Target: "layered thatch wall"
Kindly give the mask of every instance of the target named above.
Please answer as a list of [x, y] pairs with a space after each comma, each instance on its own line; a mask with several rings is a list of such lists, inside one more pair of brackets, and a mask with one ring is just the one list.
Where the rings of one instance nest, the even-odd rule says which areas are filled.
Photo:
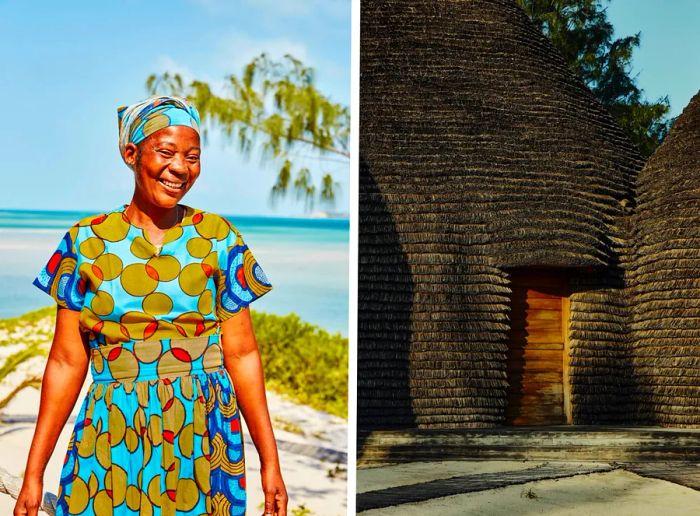
[[624, 327], [626, 304], [621, 290], [626, 236], [621, 222], [632, 205], [633, 185], [642, 162], [616, 124], [571, 72], [552, 46], [511, 0], [363, 0], [361, 4], [360, 155], [358, 377], [358, 418], [361, 429], [403, 426], [449, 428], [496, 425], [503, 421], [506, 398], [506, 357], [510, 291], [507, 268], [518, 266], [568, 267], [577, 270], [571, 304], [571, 372], [575, 422], [614, 421], [633, 387], [624, 382], [631, 362]]
[[[572, 287], [569, 336], [571, 344], [570, 363], [571, 399], [574, 424], [632, 423], [635, 410], [636, 388], [633, 376], [631, 347], [628, 339], [629, 321], [629, 309], [624, 280], [625, 253], [620, 256], [622, 264], [593, 274], [575, 274], [572, 278]], [[625, 248], [620, 248], [621, 253], [625, 252]]]
[[675, 122], [664, 142], [649, 160], [640, 174], [637, 195], [638, 207], [635, 216], [635, 267], [629, 272], [632, 291], [633, 320], [631, 334], [634, 350], [634, 375], [637, 385], [639, 410], [636, 415], [640, 422], [676, 426], [700, 426], [700, 93], [698, 93]]

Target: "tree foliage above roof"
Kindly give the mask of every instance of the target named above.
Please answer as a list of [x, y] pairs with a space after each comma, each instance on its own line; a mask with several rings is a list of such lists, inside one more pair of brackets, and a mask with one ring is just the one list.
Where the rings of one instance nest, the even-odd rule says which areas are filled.
[[552, 42], [564, 57], [570, 67], [583, 81], [623, 128], [645, 158], [651, 155], [667, 134], [671, 122], [667, 117], [670, 107], [667, 95], [653, 102], [644, 99], [643, 92], [636, 84], [636, 78], [630, 75], [633, 50], [639, 46], [641, 33], [621, 38], [614, 38], [614, 29], [607, 17], [607, 7], [603, 6], [610, 0], [516, 0], [535, 24]]

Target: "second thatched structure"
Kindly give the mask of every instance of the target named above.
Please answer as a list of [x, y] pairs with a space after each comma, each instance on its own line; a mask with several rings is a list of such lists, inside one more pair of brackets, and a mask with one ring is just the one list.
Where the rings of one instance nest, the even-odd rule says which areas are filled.
[[635, 419], [642, 423], [681, 427], [700, 425], [700, 93], [697, 93], [675, 122], [664, 142], [649, 160], [640, 174], [637, 189], [637, 208], [634, 215], [634, 266], [630, 267], [628, 276], [631, 294], [632, 317], [630, 339], [633, 355], [633, 379], [635, 386]]

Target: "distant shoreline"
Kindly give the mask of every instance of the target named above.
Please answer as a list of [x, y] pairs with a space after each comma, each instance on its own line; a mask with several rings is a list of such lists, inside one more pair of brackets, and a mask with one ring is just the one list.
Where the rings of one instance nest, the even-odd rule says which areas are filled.
[[[34, 210], [0, 209], [0, 228], [39, 229], [54, 229], [65, 228], [86, 217], [100, 213], [99, 211], [49, 210]], [[321, 229], [332, 229], [349, 230], [349, 219], [346, 213], [339, 213], [318, 211], [306, 216], [293, 216], [287, 217], [272, 215], [236, 215], [222, 214], [225, 218], [234, 223], [248, 226], [265, 225], [273, 225], [293, 227], [303, 227]]]
[[[332, 219], [349, 220], [349, 212], [337, 212], [322, 210], [317, 210], [306, 215], [302, 214], [296, 215], [286, 216], [263, 214], [240, 214], [236, 215], [221, 213], [225, 218], [253, 219], [266, 219], [277, 220], [298, 219], [302, 220], [311, 219]], [[71, 216], [80, 218], [94, 214], [102, 213], [99, 209], [91, 210], [51, 210], [29, 209], [0, 208], [0, 220], [9, 215], [19, 214], [17, 215], [27, 214], [42, 215], [46, 217], [67, 216]]]

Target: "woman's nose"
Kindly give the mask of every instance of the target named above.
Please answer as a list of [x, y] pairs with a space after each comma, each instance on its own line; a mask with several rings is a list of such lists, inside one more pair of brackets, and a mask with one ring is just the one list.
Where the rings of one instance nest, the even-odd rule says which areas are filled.
[[170, 163], [169, 167], [171, 171], [179, 173], [187, 173], [187, 165], [185, 159], [176, 154], [175, 155]]

